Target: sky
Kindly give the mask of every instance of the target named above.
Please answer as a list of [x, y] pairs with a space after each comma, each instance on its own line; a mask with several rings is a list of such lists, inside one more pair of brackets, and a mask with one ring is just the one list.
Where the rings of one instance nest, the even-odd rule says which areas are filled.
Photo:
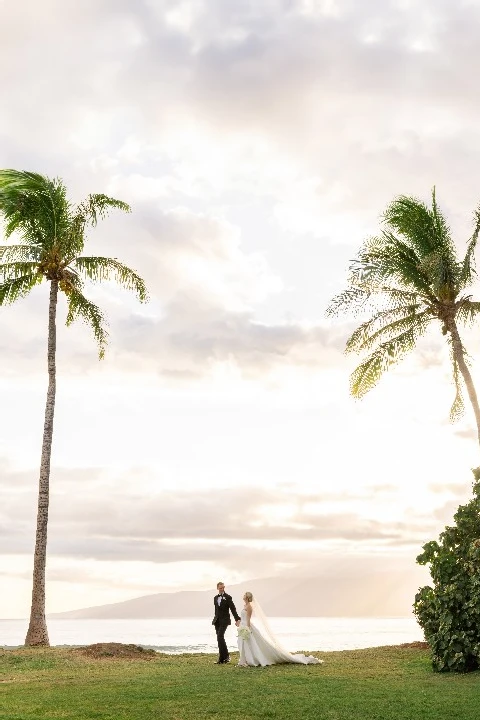
[[[147, 283], [151, 300], [146, 306], [110, 284], [88, 288], [89, 297], [102, 306], [109, 319], [109, 348], [100, 363], [93, 338], [81, 323], [65, 329], [65, 301], [58, 308], [58, 381], [52, 466], [47, 578], [48, 613], [124, 600], [156, 592], [212, 588], [261, 577], [328, 574], [340, 563], [365, 563], [374, 568], [412, 567], [423, 543], [435, 538], [471, 494], [471, 468], [479, 464], [471, 411], [453, 426], [448, 420], [453, 394], [444, 339], [438, 327], [361, 402], [349, 397], [348, 377], [359, 358], [344, 355], [345, 342], [355, 325], [353, 318], [326, 319], [329, 300], [346, 286], [348, 265], [367, 236], [380, 232], [382, 211], [394, 196], [408, 193], [428, 202], [433, 185], [461, 252], [471, 234], [473, 213], [480, 201], [480, 99], [478, 88], [480, 2], [459, 0], [153, 0], [0, 0], [0, 165], [63, 178], [75, 203], [91, 192], [106, 193], [131, 204], [132, 214], [112, 214], [88, 236], [88, 253], [115, 257], [137, 270]], [[39, 462], [46, 386], [47, 285], [42, 285], [27, 298], [0, 311], [0, 618], [26, 617], [29, 611]], [[477, 334], [465, 335], [475, 381], [479, 379]]]

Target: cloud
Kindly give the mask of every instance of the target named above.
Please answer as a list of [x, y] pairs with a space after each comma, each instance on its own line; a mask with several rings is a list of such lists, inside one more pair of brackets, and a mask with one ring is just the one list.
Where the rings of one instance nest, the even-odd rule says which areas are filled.
[[308, 329], [293, 325], [266, 325], [256, 322], [250, 314], [228, 313], [218, 307], [192, 302], [192, 296], [177, 297], [167, 308], [167, 317], [159, 321], [149, 320], [122, 323], [120, 331], [121, 352], [131, 356], [138, 356], [141, 363], [150, 358], [161, 374], [177, 377], [184, 375], [189, 379], [193, 376], [202, 377], [217, 364], [234, 362], [247, 377], [263, 376], [278, 366], [305, 367], [315, 368], [333, 366], [338, 362], [341, 350], [338, 346], [338, 333], [324, 328]]
[[[478, 201], [478, 99], [475, 72], [480, 53], [476, 31], [480, 12], [474, 3], [373, 1], [368, 6], [348, 0], [276, 0], [227, 3], [223, 0], [45, 1], [41, 6], [32, 1], [10, 5], [2, 17], [0, 39], [5, 60], [0, 69], [4, 101], [0, 123], [0, 166], [35, 170], [64, 179], [75, 201], [92, 192], [106, 192], [133, 204], [131, 216], [113, 215], [93, 232], [88, 252], [115, 256], [146, 278], [153, 302], [144, 307], [109, 285], [87, 289], [110, 317], [110, 345], [106, 360], [99, 366], [91, 333], [81, 325], [64, 329], [65, 305], [60, 302], [58, 332], [59, 401], [57, 406], [49, 568], [74, 582], [69, 562], [87, 582], [95, 575], [82, 565], [134, 567], [141, 561], [199, 579], [193, 568], [269, 571], [283, 562], [292, 567], [330, 550], [336, 558], [349, 549], [404, 552], [436, 535], [453, 508], [451, 477], [469, 462], [468, 427], [453, 437], [438, 421], [448, 414], [449, 372], [439, 340], [430, 338], [360, 406], [347, 403], [349, 362], [342, 354], [352, 324], [323, 320], [328, 299], [344, 287], [347, 266], [363, 238], [379, 230], [379, 214], [395, 194], [412, 193], [428, 200], [432, 185], [460, 243], [471, 234], [471, 214]], [[28, 299], [1, 311], [0, 362], [3, 412], [2, 452], [21, 467], [31, 467], [37, 457], [44, 402], [47, 288], [43, 286]], [[3, 467], [0, 534], [18, 558], [31, 555], [36, 507], [36, 473]], [[133, 464], [140, 460], [148, 469], [144, 476]], [[438, 437], [446, 454], [437, 462]], [[62, 465], [86, 465], [75, 474]], [[368, 484], [396, 486], [375, 491]], [[474, 357], [478, 346], [465, 342]], [[119, 588], [119, 576], [107, 575]]]
[[450, 483], [447, 482], [443, 483], [430, 483], [429, 488], [434, 494], [447, 494], [457, 496], [465, 500], [471, 493], [471, 483]]
[[[53, 556], [162, 563], [194, 561], [218, 561], [229, 555], [247, 555], [262, 547], [271, 554], [275, 547], [289, 547], [289, 557], [299, 559], [307, 547], [321, 547], [322, 543], [337, 542], [361, 544], [366, 547], [382, 544], [400, 545], [416, 543], [435, 528], [434, 522], [414, 513], [398, 513], [395, 520], [383, 521], [371, 517], [371, 500], [380, 495], [389, 501], [396, 489], [388, 485], [343, 493], [327, 492], [297, 494], [296, 490], [267, 489], [251, 486], [184, 491], [174, 490], [136, 492], [130, 481], [133, 471], [117, 479], [114, 499], [100, 490], [106, 481], [97, 469], [71, 470], [57, 468], [50, 509], [49, 551]], [[9, 538], [9, 553], [28, 554], [34, 532], [34, 473], [6, 471], [2, 485], [1, 494], [0, 534]], [[29, 474], [31, 487], [24, 487]]]
[[456, 436], [460, 438], [474, 441], [478, 441], [478, 433], [476, 428], [471, 427], [469, 428], [461, 428], [454, 431]]
[[[369, 225], [400, 182], [408, 181], [412, 191], [427, 192], [435, 180], [465, 206], [451, 172], [452, 158], [459, 156], [474, 170], [471, 140], [478, 103], [470, 75], [462, 70], [475, 65], [478, 49], [473, 31], [479, 14], [474, 5], [424, 2], [421, 12], [392, 1], [370, 3], [368, 12], [351, 2], [340, 2], [336, 13], [307, 9], [304, 2], [241, 3], [227, 9], [223, 2], [159, 3], [103, 3], [101, 8], [92, 2], [59, 4], [51, 0], [47, 25], [30, 2], [30, 13], [11, 7], [0, 37], [11, 58], [1, 83], [13, 93], [16, 101], [5, 106], [4, 136], [22, 134], [22, 143], [7, 144], [4, 151], [7, 164], [27, 161], [65, 173], [77, 187], [95, 170], [100, 177], [110, 178], [113, 170], [122, 177], [134, 168], [137, 175], [161, 184], [170, 177], [170, 195], [191, 192], [200, 199], [233, 189], [262, 195], [278, 205], [281, 216], [298, 216], [298, 228], [305, 224], [306, 209], [291, 201], [296, 188], [315, 188], [307, 215], [313, 213], [309, 228], [327, 229], [324, 215], [345, 216], [345, 204]], [[47, 46], [55, 40], [56, 54], [40, 53], [32, 38], [40, 26]], [[32, 79], [30, 93], [17, 93], [27, 68]], [[43, 123], [30, 111], [42, 99]], [[67, 152], [76, 159], [74, 174], [62, 156]], [[55, 93], [52, 75], [62, 84], [62, 94]]]
[[[142, 309], [122, 292], [109, 287], [87, 287], [86, 294], [103, 307], [111, 321], [111, 350], [117, 368], [131, 370], [149, 367], [172, 379], [192, 380], [208, 374], [215, 365], [235, 363], [248, 377], [262, 376], [278, 366], [318, 368], [337, 364], [345, 341], [341, 328], [322, 326], [305, 327], [298, 323], [269, 324], [256, 321], [254, 308], [272, 293], [279, 293], [281, 280], [273, 275], [262, 254], [242, 252], [237, 229], [217, 218], [180, 209], [166, 212], [143, 209], [139, 211], [135, 226], [142, 242], [136, 248], [135, 266], [145, 267], [144, 275], [153, 298], [153, 309]], [[6, 371], [11, 373], [37, 372], [45, 353], [47, 295], [46, 286], [34, 291], [32, 296], [5, 315], [6, 332], [1, 342], [7, 352], [3, 355]], [[59, 365], [64, 373], [95, 369], [95, 344], [88, 330], [76, 324], [66, 331], [60, 322], [65, 315], [64, 299], [59, 304]], [[131, 226], [123, 229], [117, 220], [123, 247], [129, 261], [126, 236]], [[104, 254], [114, 254], [115, 248], [107, 242]], [[12, 349], [19, 362], [12, 363]]]

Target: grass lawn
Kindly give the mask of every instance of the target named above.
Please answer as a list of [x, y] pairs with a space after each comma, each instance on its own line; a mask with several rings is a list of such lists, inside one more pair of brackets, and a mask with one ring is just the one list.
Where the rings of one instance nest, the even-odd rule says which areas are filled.
[[401, 647], [383, 647], [361, 650], [313, 654], [323, 659], [325, 664], [307, 666], [287, 665], [264, 668], [236, 668], [237, 655], [233, 654], [231, 665], [214, 665], [214, 655], [157, 655], [153, 657], [88, 657], [73, 649], [60, 648], [0, 650], [0, 718], [11, 720], [49, 719], [144, 720], [202, 720], [214, 718], [225, 720], [388, 720], [480, 720], [480, 672], [467, 675], [434, 674], [431, 670], [427, 651], [421, 648]]

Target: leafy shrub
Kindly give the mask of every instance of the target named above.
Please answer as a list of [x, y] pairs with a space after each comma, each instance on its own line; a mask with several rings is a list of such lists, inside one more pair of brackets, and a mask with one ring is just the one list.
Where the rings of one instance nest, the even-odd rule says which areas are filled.
[[445, 672], [469, 672], [480, 668], [480, 467], [474, 472], [473, 499], [465, 505], [459, 507], [454, 517], [455, 525], [446, 527], [439, 537], [439, 542], [432, 541], [423, 546], [423, 552], [416, 559], [421, 566], [429, 564], [433, 587], [427, 586], [420, 588], [415, 597], [414, 612], [418, 621], [431, 648], [433, 670]]

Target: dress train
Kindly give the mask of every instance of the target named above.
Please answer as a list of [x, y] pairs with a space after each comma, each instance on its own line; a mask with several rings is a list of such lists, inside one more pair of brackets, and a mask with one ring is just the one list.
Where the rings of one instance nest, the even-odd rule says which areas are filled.
[[[251, 622], [250, 627], [250, 633], [245, 638], [241, 632], [238, 636], [239, 661], [238, 666], [265, 666], [277, 664], [291, 663], [302, 664], [318, 664], [324, 662], [313, 656], [307, 656], [299, 653], [293, 654], [289, 653], [280, 647], [277, 647], [265, 637], [255, 625]], [[248, 628], [246, 610], [241, 610], [241, 623], [238, 629]]]

